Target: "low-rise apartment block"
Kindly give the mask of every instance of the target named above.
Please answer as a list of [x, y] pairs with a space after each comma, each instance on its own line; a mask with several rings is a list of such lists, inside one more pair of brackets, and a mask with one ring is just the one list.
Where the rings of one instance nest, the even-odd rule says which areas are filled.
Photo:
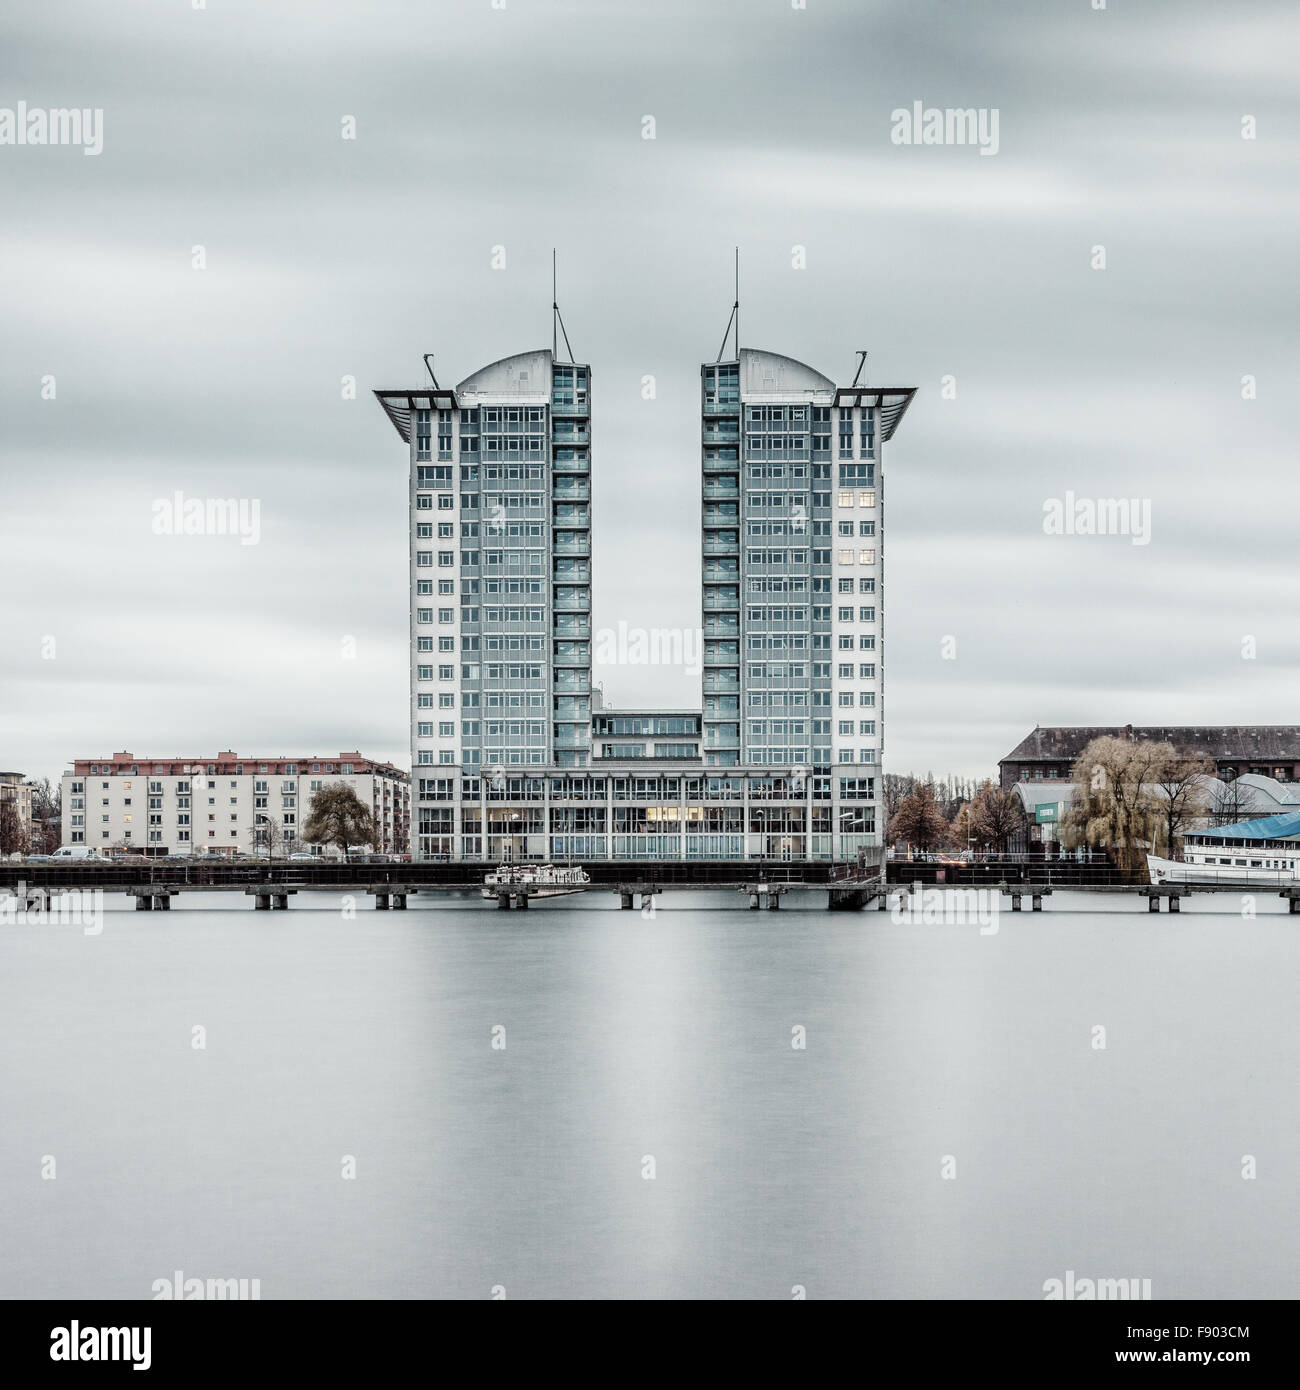
[[63, 777], [63, 844], [156, 855], [209, 853], [229, 857], [275, 849], [285, 852], [306, 848], [328, 856], [339, 853], [333, 848], [303, 845], [301, 832], [308, 819], [314, 794], [327, 785], [349, 785], [374, 818], [379, 852], [404, 853], [409, 850], [410, 776], [394, 765], [369, 759], [357, 752], [294, 758], [242, 757], [227, 751], [203, 758], [143, 757], [122, 751], [108, 758], [78, 759]]

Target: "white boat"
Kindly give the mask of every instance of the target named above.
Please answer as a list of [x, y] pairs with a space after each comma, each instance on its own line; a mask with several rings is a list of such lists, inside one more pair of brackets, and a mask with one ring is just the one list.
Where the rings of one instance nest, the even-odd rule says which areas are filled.
[[581, 867], [559, 867], [549, 864], [504, 864], [486, 875], [482, 896], [486, 899], [495, 899], [501, 890], [517, 887], [526, 887], [530, 897], [543, 898], [566, 896], [583, 890], [590, 882], [590, 878]]
[[1151, 885], [1189, 883], [1252, 886], [1284, 886], [1300, 879], [1300, 847], [1293, 851], [1255, 847], [1250, 850], [1226, 853], [1214, 846], [1207, 849], [1188, 849], [1184, 860], [1176, 861], [1147, 854]]

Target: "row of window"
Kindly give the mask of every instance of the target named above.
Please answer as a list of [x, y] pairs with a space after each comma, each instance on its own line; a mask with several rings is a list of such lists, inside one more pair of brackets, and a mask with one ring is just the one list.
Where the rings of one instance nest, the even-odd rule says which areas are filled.
[[[458, 793], [465, 802], [494, 801], [512, 803], [551, 801], [577, 801], [634, 800], [644, 803], [717, 801], [782, 800], [831, 799], [833, 778], [819, 774], [797, 777], [741, 775], [736, 776], [618, 775], [601, 774], [589, 776], [519, 777], [485, 780], [476, 775], [418, 778], [418, 793], [421, 800], [455, 801]], [[874, 777], [840, 777], [838, 781], [841, 800], [874, 800]], [[477, 818], [479, 812], [466, 808], [464, 815]], [[688, 817], [704, 808], [688, 806]], [[491, 809], [488, 817], [497, 817], [503, 813]], [[428, 812], [421, 808], [422, 819]]]
[[[115, 771], [113, 764], [89, 764], [90, 774], [105, 774]], [[333, 773], [335, 764], [314, 762], [310, 764], [310, 771]], [[298, 775], [299, 767], [298, 763], [286, 763], [282, 770], [285, 775]], [[136, 776], [140, 775], [138, 764], [132, 764], [117, 775]], [[153, 775], [170, 775], [168, 765], [154, 765]], [[242, 763], [236, 763], [233, 767], [235, 775], [244, 775], [246, 766]], [[256, 764], [256, 771], [266, 775], [269, 771], [270, 763]], [[340, 764], [340, 772], [351, 774], [353, 770], [352, 763]], [[206, 774], [216, 775], [218, 764], [206, 764]], [[72, 782], [72, 790], [84, 790], [84, 783]], [[204, 765], [195, 765], [193, 772], [204, 771]], [[150, 790], [159, 784], [151, 783]], [[110, 783], [104, 783], [104, 788], [108, 787]], [[186, 771], [190, 773], [188, 765]]]
[[[484, 672], [488, 680], [543, 680], [543, 668], [539, 665], [510, 664], [506, 665], [491, 663], [481, 667], [478, 663], [468, 663], [461, 666], [461, 680], [479, 680]], [[437, 680], [455, 680], [455, 666], [450, 664], [437, 665]], [[417, 668], [417, 680], [433, 680], [434, 666], [421, 664]]]

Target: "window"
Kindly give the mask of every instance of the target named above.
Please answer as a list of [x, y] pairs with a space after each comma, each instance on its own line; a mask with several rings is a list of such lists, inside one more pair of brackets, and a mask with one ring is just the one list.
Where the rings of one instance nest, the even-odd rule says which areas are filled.
[[845, 565], [852, 565], [854, 562], [854, 551], [846, 549], [842, 549], [838, 551], [838, 563]]
[[876, 561], [876, 550], [872, 548], [860, 550], [860, 563], [864, 565], [874, 565]]
[[843, 490], [838, 493], [838, 506], [845, 508], [851, 508], [854, 504], [854, 493], [850, 490]]

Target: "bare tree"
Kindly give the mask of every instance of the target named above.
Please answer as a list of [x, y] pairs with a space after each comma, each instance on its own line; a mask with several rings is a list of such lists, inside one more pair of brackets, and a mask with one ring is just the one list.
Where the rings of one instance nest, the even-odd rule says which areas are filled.
[[881, 779], [881, 799], [887, 824], [891, 821], [905, 797], [916, 787], [918, 781], [913, 774], [903, 774], [885, 773]]
[[33, 817], [44, 820], [61, 818], [62, 783], [52, 783], [49, 777], [31, 779], [28, 783], [32, 790], [32, 807]]
[[1208, 817], [1211, 826], [1220, 827], [1234, 824], [1250, 819], [1258, 813], [1259, 809], [1253, 788], [1242, 785], [1236, 777], [1210, 787]]
[[284, 838], [281, 822], [268, 813], [262, 813], [256, 816], [255, 829], [255, 843], [259, 849], [264, 849], [269, 860], [273, 863], [277, 851], [283, 850]]
[[996, 786], [986, 780], [971, 803], [970, 818], [971, 826], [978, 841], [996, 847], [1000, 855], [1006, 855], [1009, 840], [1023, 827], [1024, 809], [1020, 798], [1014, 789]]
[[1163, 796], [1161, 815], [1163, 846], [1167, 854], [1175, 855], [1181, 847], [1182, 837], [1190, 824], [1205, 814], [1209, 800], [1207, 789], [1215, 771], [1214, 761], [1183, 750], [1175, 753], [1159, 765], [1155, 777], [1155, 785]]

